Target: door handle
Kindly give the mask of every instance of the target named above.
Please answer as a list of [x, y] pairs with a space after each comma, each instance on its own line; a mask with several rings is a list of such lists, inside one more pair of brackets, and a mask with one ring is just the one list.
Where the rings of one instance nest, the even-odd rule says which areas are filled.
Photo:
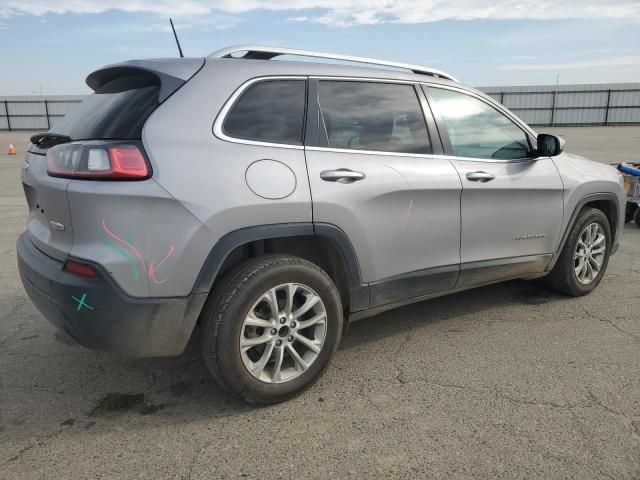
[[495, 177], [493, 174], [482, 171], [478, 171], [474, 172], [470, 172], [466, 174], [466, 178], [470, 181], [485, 183], [495, 179]]
[[365, 179], [367, 177], [364, 173], [347, 169], [341, 169], [329, 170], [321, 171], [320, 175], [321, 179], [325, 181], [336, 182], [347, 184], [349, 184], [359, 180]]

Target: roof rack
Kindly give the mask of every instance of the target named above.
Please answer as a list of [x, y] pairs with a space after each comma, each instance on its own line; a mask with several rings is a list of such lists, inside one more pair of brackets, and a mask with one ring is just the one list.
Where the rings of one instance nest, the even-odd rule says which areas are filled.
[[233, 58], [232, 55], [241, 52], [246, 52], [244, 56], [240, 57], [246, 59], [255, 59], [268, 60], [281, 55], [288, 55], [310, 57], [366, 64], [380, 66], [409, 70], [418, 74], [424, 74], [438, 77], [458, 82], [455, 77], [445, 72], [436, 69], [403, 63], [393, 62], [369, 58], [327, 53], [298, 49], [294, 49], [253, 45], [239, 45], [221, 49], [209, 55], [210, 58]]

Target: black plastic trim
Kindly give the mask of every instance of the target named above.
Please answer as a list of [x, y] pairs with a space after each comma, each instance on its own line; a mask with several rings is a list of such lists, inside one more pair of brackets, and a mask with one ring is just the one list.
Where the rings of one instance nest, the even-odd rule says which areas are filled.
[[427, 129], [430, 140], [431, 147], [433, 155], [443, 155], [445, 152], [441, 137], [435, 121], [433, 110], [426, 96], [423, 88], [419, 85], [415, 85], [415, 90], [418, 97], [423, 114], [427, 125]]
[[65, 271], [62, 262], [52, 258], [36, 248], [31, 241], [29, 234], [25, 231], [17, 241], [18, 266], [23, 285], [30, 299], [49, 322], [66, 333], [79, 343], [89, 348], [117, 352], [139, 357], [179, 355], [185, 348], [206, 299], [206, 294], [194, 294], [179, 298], [136, 298], [126, 295], [107, 272], [100, 266], [89, 262], [99, 274], [94, 278], [82, 277]]
[[206, 293], [210, 291], [219, 271], [228, 255], [237, 247], [252, 241], [287, 237], [316, 235], [326, 237], [333, 241], [336, 245], [346, 268], [349, 280], [351, 295], [350, 309], [363, 309], [369, 307], [368, 287], [362, 284], [358, 262], [355, 252], [345, 233], [336, 226], [321, 223], [315, 225], [310, 222], [297, 223], [277, 224], [249, 227], [231, 232], [223, 236], [216, 244], [207, 257], [195, 283], [192, 293]]
[[429, 87], [425, 85], [421, 85], [422, 92], [432, 114], [435, 124], [437, 133], [438, 133], [442, 146], [445, 155], [452, 156], [453, 148], [449, 138], [448, 132], [440, 114], [438, 109], [436, 108], [435, 101], [431, 94]]
[[349, 278], [351, 293], [350, 311], [356, 311], [365, 309], [370, 307], [370, 290], [368, 285], [363, 284], [357, 255], [348, 237], [344, 231], [335, 225], [327, 223], [315, 223], [314, 228], [316, 235], [322, 236], [331, 239], [336, 245], [341, 255], [343, 263], [346, 267]]
[[564, 231], [557, 249], [546, 269], [548, 272], [554, 267], [563, 249], [570, 232], [576, 220], [579, 213], [586, 204], [595, 201], [602, 200], [607, 201], [612, 203], [614, 207], [614, 217], [616, 224], [610, 226], [613, 232], [612, 247], [611, 254], [615, 253], [619, 244], [619, 233], [623, 227], [620, 223], [619, 212], [618, 198], [615, 194], [608, 192], [601, 192], [586, 195], [578, 202]]
[[369, 284], [370, 300], [370, 307], [372, 308], [418, 296], [446, 291], [454, 288], [460, 271], [460, 265], [448, 265], [420, 270], [387, 278], [383, 280]]
[[320, 129], [319, 125], [320, 113], [318, 102], [318, 80], [312, 78], [308, 80], [308, 89], [306, 115], [306, 120], [304, 144], [306, 146], [319, 146], [319, 137]]
[[[464, 264], [425, 270], [398, 277], [411, 277], [417, 274], [424, 279], [423, 285], [428, 285], [430, 272], [436, 276], [442, 275], [446, 279], [445, 271], [448, 267], [453, 271], [460, 271], [457, 282], [451, 288], [435, 291], [424, 291], [417, 295], [415, 293], [417, 289], [411, 288], [410, 283], [401, 284], [397, 283], [398, 288], [410, 287], [401, 291], [408, 292], [404, 296], [399, 292], [395, 301], [389, 302], [374, 306], [374, 296], [372, 292], [372, 307], [362, 311], [355, 312], [350, 315], [350, 321], [355, 321], [377, 315], [396, 308], [475, 288], [520, 278], [535, 278], [545, 275], [539, 268], [544, 268], [544, 264], [551, 258], [550, 254], [524, 257], [514, 257], [478, 262], [472, 262]], [[388, 283], [389, 278], [378, 283]], [[374, 284], [370, 284], [373, 290]]]
[[498, 281], [507, 278], [512, 278], [520, 276], [525, 276], [544, 272], [546, 267], [551, 259], [552, 254], [540, 254], [538, 255], [532, 255], [494, 259], [485, 261], [469, 262], [461, 264], [461, 269], [459, 278], [455, 285], [456, 288], [485, 284], [489, 282]]
[[216, 243], [207, 257], [193, 287], [192, 293], [209, 293], [218, 273], [228, 255], [238, 246], [258, 240], [295, 236], [300, 236], [313, 235], [314, 232], [312, 223], [301, 222], [303, 223], [292, 223], [256, 226], [241, 229], [230, 232], [225, 235]]

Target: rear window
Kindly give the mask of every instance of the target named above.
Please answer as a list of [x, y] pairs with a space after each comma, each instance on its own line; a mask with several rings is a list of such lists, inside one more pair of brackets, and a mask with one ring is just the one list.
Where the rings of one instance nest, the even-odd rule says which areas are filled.
[[160, 83], [156, 76], [145, 74], [139, 74], [116, 78], [103, 85], [60, 121], [51, 129], [51, 133], [55, 133], [70, 136], [73, 140], [96, 139], [140, 139], [142, 128], [149, 115], [158, 107], [158, 95], [160, 88]]
[[271, 80], [257, 83], [249, 86], [232, 107], [226, 117], [223, 126], [223, 132], [228, 136], [236, 138], [263, 142], [302, 145], [306, 90], [306, 82], [302, 80]]

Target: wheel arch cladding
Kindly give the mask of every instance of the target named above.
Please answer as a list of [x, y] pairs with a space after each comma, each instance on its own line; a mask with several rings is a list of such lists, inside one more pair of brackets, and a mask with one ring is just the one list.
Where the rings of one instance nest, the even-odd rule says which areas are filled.
[[236, 265], [248, 259], [267, 253], [285, 253], [299, 256], [315, 263], [325, 270], [336, 284], [344, 305], [349, 307], [352, 311], [368, 308], [368, 288], [362, 284], [357, 256], [348, 238], [339, 228], [329, 224], [291, 223], [288, 224], [265, 225], [245, 228], [230, 232], [223, 236], [212, 249], [205, 261], [194, 287], [193, 293], [210, 292], [220, 278]]
[[619, 218], [620, 212], [618, 207], [617, 196], [613, 193], [605, 192], [595, 193], [586, 195], [578, 202], [574, 208], [569, 221], [566, 226], [561, 238], [560, 242], [552, 259], [547, 267], [547, 271], [551, 270], [554, 266], [558, 259], [566, 242], [571, 230], [577, 219], [581, 211], [586, 208], [594, 208], [602, 211], [609, 221], [612, 235], [611, 243], [613, 249], [618, 237], [619, 231], [621, 226]]
[[603, 212], [609, 222], [611, 232], [614, 238], [617, 236], [619, 211], [617, 203], [611, 199], [607, 199], [603, 197], [603, 198], [591, 200], [584, 204], [581, 209], [588, 208], [594, 208]]

